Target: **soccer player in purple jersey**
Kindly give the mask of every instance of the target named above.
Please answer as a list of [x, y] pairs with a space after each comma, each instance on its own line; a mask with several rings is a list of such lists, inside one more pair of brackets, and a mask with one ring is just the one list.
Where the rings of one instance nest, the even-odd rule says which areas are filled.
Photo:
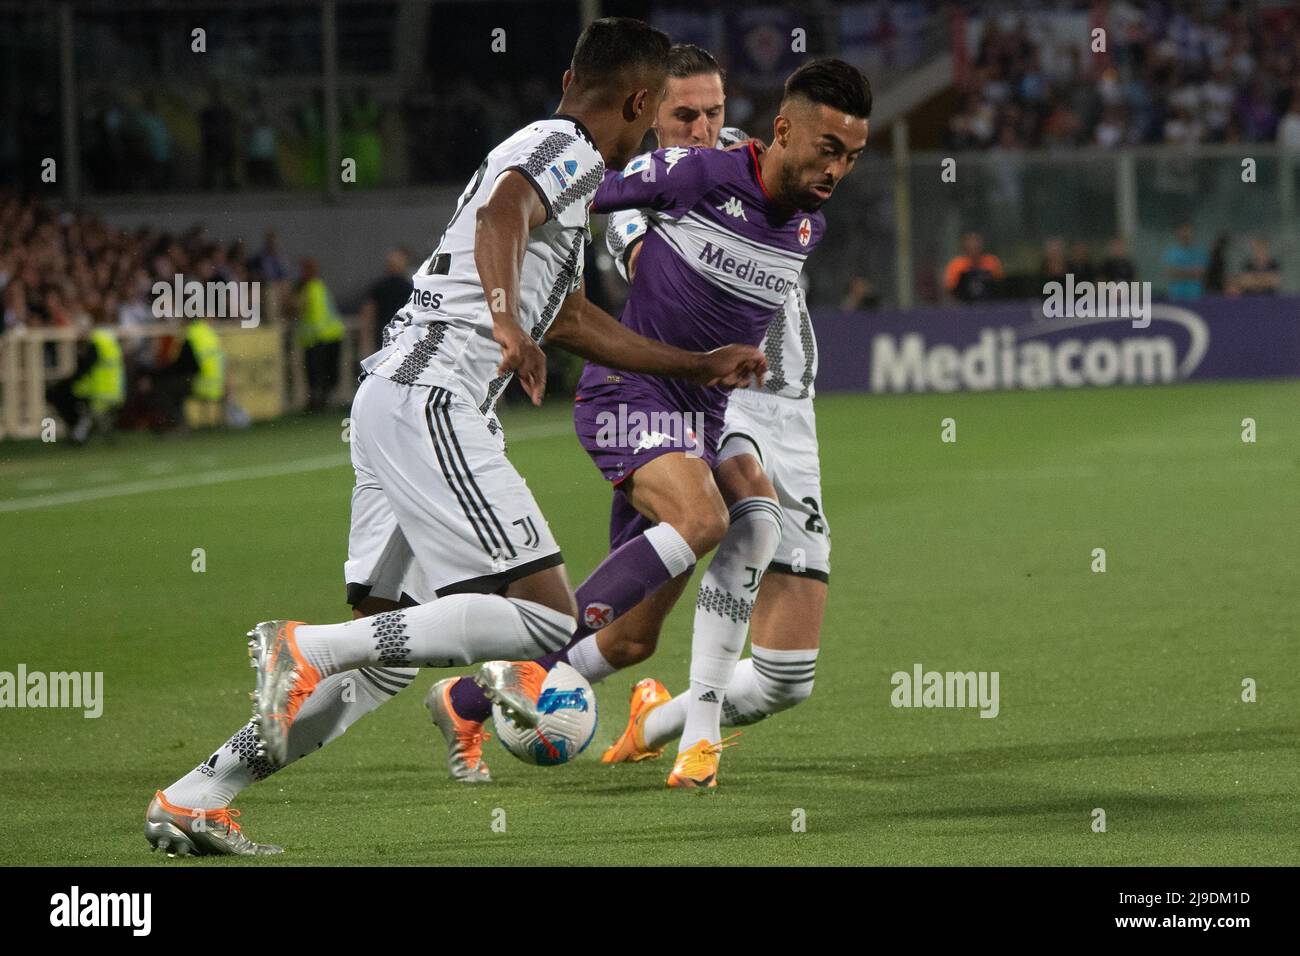
[[[592, 206], [597, 212], [636, 207], [647, 210], [653, 225], [638, 248], [637, 278], [621, 321], [644, 336], [695, 349], [716, 341], [760, 342], [797, 281], [804, 259], [821, 238], [825, 223], [817, 211], [865, 148], [871, 92], [860, 72], [839, 60], [811, 63], [790, 77], [770, 148], [761, 155], [752, 145], [743, 151], [671, 148], [637, 157], [619, 174], [608, 174]], [[610, 543], [619, 551], [646, 534], [671, 528], [698, 558], [712, 550], [729, 530], [735, 553], [716, 557], [702, 586], [693, 652], [692, 687], [679, 757], [669, 778], [669, 786], [711, 786], [716, 783], [722, 698], [744, 643], [753, 593], [780, 540], [781, 514], [775, 490], [761, 468], [740, 468], [725, 499], [713, 477], [728, 392], [588, 364], [581, 379], [575, 420], [582, 443], [616, 489]], [[609, 645], [590, 635], [561, 652], [516, 665], [513, 691], [540, 683], [540, 673], [558, 660], [578, 660], [579, 669], [598, 677], [616, 668], [602, 653]], [[624, 632], [647, 629], [654, 635], [685, 583], [688, 563], [666, 589], [656, 576], [656, 589], [624, 622]], [[591, 590], [578, 612], [592, 636], [609, 620], [630, 610], [603, 602]], [[463, 679], [451, 688], [458, 715], [465, 720], [485, 720], [487, 704], [473, 699], [473, 683]], [[527, 696], [487, 686], [488, 694], [527, 719]]]

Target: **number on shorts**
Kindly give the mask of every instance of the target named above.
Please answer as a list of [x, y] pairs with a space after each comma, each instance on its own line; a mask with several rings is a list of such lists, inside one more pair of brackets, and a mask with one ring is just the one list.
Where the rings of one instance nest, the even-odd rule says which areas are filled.
[[820, 507], [816, 499], [811, 497], [805, 497], [801, 499], [802, 503], [808, 505], [812, 512], [805, 524], [805, 529], [813, 533], [821, 534], [825, 532], [824, 526], [820, 512]]

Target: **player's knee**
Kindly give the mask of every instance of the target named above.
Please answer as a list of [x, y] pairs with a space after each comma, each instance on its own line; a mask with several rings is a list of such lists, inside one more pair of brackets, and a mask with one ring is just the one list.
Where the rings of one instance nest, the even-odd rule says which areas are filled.
[[658, 633], [625, 636], [609, 648], [602, 648], [602, 653], [611, 665], [620, 670], [643, 662], [653, 655], [657, 646]]
[[729, 520], [726, 508], [719, 500], [718, 506], [704, 506], [673, 523], [676, 530], [691, 547], [697, 556], [702, 556], [712, 551], [721, 542], [729, 527]]

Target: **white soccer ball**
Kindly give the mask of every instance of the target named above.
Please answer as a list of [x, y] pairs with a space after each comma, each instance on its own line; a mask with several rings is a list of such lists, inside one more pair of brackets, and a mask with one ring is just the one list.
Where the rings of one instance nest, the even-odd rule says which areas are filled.
[[597, 726], [597, 709], [595, 693], [587, 680], [567, 663], [557, 663], [543, 681], [537, 707], [541, 716], [536, 728], [521, 728], [503, 714], [499, 705], [494, 704], [493, 713], [498, 739], [511, 754], [526, 763], [545, 766], [563, 764], [573, 759], [590, 744]]

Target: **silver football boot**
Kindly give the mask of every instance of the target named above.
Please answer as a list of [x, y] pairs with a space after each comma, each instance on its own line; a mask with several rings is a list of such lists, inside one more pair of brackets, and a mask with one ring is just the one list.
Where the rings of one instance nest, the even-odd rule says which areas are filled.
[[239, 826], [232, 818], [238, 815], [238, 811], [226, 809], [202, 811], [185, 810], [167, 805], [160, 790], [148, 806], [144, 831], [146, 839], [154, 850], [163, 850], [168, 856], [247, 855], [270, 855], [282, 853], [283, 849], [277, 845], [255, 843], [244, 836]]
[[432, 685], [424, 699], [424, 704], [430, 711], [432, 723], [440, 730], [446, 741], [448, 750], [447, 762], [449, 774], [456, 781], [471, 784], [491, 782], [490, 772], [482, 757], [482, 744], [490, 735], [484, 731], [482, 723], [465, 720], [456, 715], [450, 703], [449, 690], [459, 678], [447, 678]]
[[247, 633], [250, 665], [257, 671], [252, 722], [260, 740], [259, 756], [266, 756], [276, 767], [283, 767], [288, 762], [288, 739], [297, 701], [308, 696], [320, 678], [315, 670], [298, 659], [291, 631], [301, 622], [279, 620], [259, 623]]
[[547, 673], [540, 665], [530, 661], [519, 662], [492, 661], [482, 664], [474, 679], [491, 701], [500, 706], [506, 717], [522, 728], [533, 728], [537, 726], [540, 716], [536, 704]]

